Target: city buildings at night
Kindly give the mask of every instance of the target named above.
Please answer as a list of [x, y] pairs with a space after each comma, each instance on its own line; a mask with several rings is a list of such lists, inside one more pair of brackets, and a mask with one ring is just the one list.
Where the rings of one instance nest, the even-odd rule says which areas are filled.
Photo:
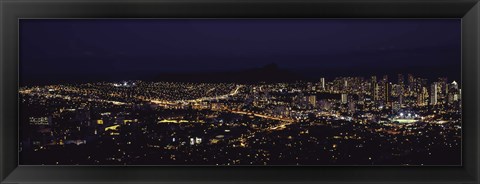
[[19, 19], [19, 165], [313, 165], [462, 165], [462, 139], [461, 19], [186, 19]]
[[369, 78], [359, 77], [337, 77], [330, 80], [323, 78], [314, 82], [300, 81], [288, 83], [203, 83], [130, 81], [114, 83], [106, 82], [22, 87], [20, 91], [21, 156], [23, 164], [73, 165], [277, 165], [460, 165], [461, 143], [461, 89], [457, 82], [441, 78], [431, 82], [409, 74], [409, 79], [405, 84], [400, 76], [398, 83], [389, 82], [386, 75], [378, 82], [375, 75]]

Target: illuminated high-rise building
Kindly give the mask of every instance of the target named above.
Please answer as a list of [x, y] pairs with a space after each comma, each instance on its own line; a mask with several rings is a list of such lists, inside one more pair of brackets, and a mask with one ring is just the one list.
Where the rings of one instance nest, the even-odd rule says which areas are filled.
[[310, 105], [313, 105], [311, 106], [315, 107], [317, 103], [316, 96], [314, 95], [310, 95], [312, 96], [309, 96], [308, 100]]
[[376, 101], [378, 100], [378, 95], [377, 93], [378, 89], [377, 91], [378, 86], [376, 76], [372, 76], [371, 79], [371, 95], [373, 100]]
[[438, 79], [438, 85], [441, 91], [438, 92], [440, 93], [446, 93], [447, 91], [448, 78], [444, 77], [442, 77]]
[[347, 91], [348, 91], [348, 82], [347, 78], [344, 78], [344, 90]]
[[320, 88], [323, 92], [325, 89], [325, 78], [320, 78]]
[[382, 79], [379, 83], [379, 98], [382, 102], [382, 105], [387, 106], [389, 106], [389, 100], [390, 88], [388, 80], [388, 75], [384, 75]]
[[445, 94], [448, 95], [449, 93], [449, 85], [447, 82], [445, 85]]
[[452, 93], [449, 93], [448, 96], [448, 101], [447, 99], [448, 104], [451, 104], [455, 102], [456, 98], [455, 99], [456, 95], [457, 94]]
[[342, 95], [341, 93], [341, 102], [342, 104], [346, 104], [348, 101], [348, 94], [343, 93]]
[[437, 105], [438, 101], [438, 83], [436, 82], [434, 82], [431, 86], [430, 104], [431, 105]]
[[454, 81], [448, 85], [448, 103], [451, 104], [459, 100], [460, 92], [459, 87], [458, 89], [458, 85], [456, 81]]
[[428, 91], [426, 87], [422, 87], [422, 88], [421, 92], [417, 95], [417, 105], [420, 106], [424, 106], [428, 103], [426, 103], [426, 99], [428, 98]]
[[384, 94], [385, 106], [388, 106], [390, 101], [389, 96], [390, 98], [390, 92], [391, 84], [387, 82], [385, 82], [384, 90]]
[[438, 87], [437, 96], [437, 104], [446, 104], [448, 99], [448, 79], [446, 77], [443, 77], [439, 78], [437, 83]]
[[416, 105], [419, 106], [423, 106], [423, 103], [424, 97], [422, 93], [420, 94], [418, 94], [416, 98]]

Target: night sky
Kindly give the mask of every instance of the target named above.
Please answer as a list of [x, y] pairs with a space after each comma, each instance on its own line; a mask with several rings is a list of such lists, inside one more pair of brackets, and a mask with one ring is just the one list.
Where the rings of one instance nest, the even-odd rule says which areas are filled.
[[460, 80], [461, 52], [461, 19], [455, 19], [94, 19], [90, 20], [70, 19], [53, 20], [31, 19], [22, 19], [20, 23], [20, 79], [22, 84], [37, 83], [42, 80], [56, 80], [61, 81], [89, 79], [96, 78], [100, 80], [107, 79], [124, 80], [156, 75], [167, 72], [172, 73], [230, 71], [261, 67], [274, 62], [281, 68], [303, 73], [312, 77], [348, 74], [352, 76], [400, 72], [437, 77], [444, 76]]

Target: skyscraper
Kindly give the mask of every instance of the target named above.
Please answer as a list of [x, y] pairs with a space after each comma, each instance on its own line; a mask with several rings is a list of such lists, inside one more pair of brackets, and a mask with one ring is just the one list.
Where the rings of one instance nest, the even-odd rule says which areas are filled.
[[349, 88], [348, 81], [345, 77], [344, 82], [344, 90], [347, 91], [348, 91]]
[[380, 90], [379, 97], [381, 98], [382, 104], [383, 105], [386, 107], [390, 106], [389, 105], [389, 92], [390, 92], [388, 79], [388, 75], [384, 75], [380, 83], [379, 84]]
[[314, 95], [310, 95], [312, 96], [309, 96], [308, 100], [311, 106], [312, 105], [314, 108], [316, 105], [317, 101], [316, 100], [316, 96]]
[[325, 78], [320, 78], [320, 88], [323, 92], [325, 89]]
[[428, 97], [428, 91], [426, 87], [422, 87], [422, 88], [421, 92], [417, 95], [417, 105], [420, 106], [424, 106], [428, 103], [425, 102]]
[[460, 92], [459, 91], [458, 85], [456, 81], [453, 81], [452, 83], [448, 85], [448, 93], [447, 91], [448, 99], [448, 103], [451, 104], [454, 102], [458, 101], [459, 99]]
[[390, 92], [391, 84], [387, 82], [385, 82], [384, 90], [384, 94], [385, 106], [388, 106], [390, 101], [389, 96], [390, 98]]
[[398, 74], [398, 88], [397, 86], [398, 103], [401, 105], [399, 106], [403, 105], [403, 98], [405, 94], [405, 90], [404, 77], [402, 74]]
[[346, 104], [348, 101], [348, 95], [344, 93], [342, 94], [341, 95], [341, 102], [342, 104]]
[[437, 104], [445, 104], [447, 103], [448, 95], [448, 78], [444, 77], [442, 77], [438, 79], [437, 85]]
[[398, 97], [398, 102], [401, 107], [403, 104], [403, 94], [400, 94]]
[[431, 86], [430, 104], [431, 105], [437, 105], [438, 99], [438, 83], [436, 82], [434, 82]]
[[377, 87], [378, 89], [376, 76], [372, 76], [371, 79], [371, 95], [373, 100], [376, 101], [378, 100]]

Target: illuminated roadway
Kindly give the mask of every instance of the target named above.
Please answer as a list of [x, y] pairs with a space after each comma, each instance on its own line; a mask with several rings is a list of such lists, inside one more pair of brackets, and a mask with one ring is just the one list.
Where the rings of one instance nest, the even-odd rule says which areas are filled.
[[[195, 99], [185, 101], [183, 100], [174, 101], [158, 100], [150, 100], [151, 103], [162, 105], [177, 105], [187, 103], [196, 103], [204, 101], [211, 101], [223, 99], [226, 99], [232, 96], [237, 95], [239, 91], [243, 86], [244, 85], [238, 85], [235, 90], [234, 89], [231, 93], [219, 96], [211, 97], [206, 97]], [[275, 120], [291, 123], [295, 121], [293, 119], [276, 117], [272, 115], [263, 114], [238, 110], [228, 109], [223, 109], [218, 111], [227, 111], [232, 113], [246, 115], [250, 115], [266, 119]]]

